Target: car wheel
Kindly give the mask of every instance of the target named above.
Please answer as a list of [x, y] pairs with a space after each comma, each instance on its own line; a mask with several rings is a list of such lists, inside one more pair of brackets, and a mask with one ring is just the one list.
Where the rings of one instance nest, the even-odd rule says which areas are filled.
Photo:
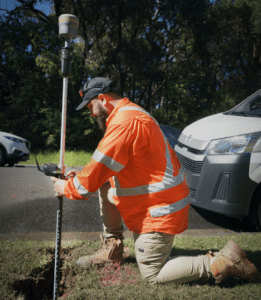
[[250, 215], [250, 219], [251, 221], [256, 227], [258, 231], [261, 231], [261, 190], [260, 188], [254, 199], [254, 201], [252, 211]]
[[8, 163], [9, 167], [13, 167], [14, 166], [14, 162], [10, 162]]
[[3, 148], [1, 146], [0, 149], [0, 166], [4, 166], [5, 164], [5, 152]]

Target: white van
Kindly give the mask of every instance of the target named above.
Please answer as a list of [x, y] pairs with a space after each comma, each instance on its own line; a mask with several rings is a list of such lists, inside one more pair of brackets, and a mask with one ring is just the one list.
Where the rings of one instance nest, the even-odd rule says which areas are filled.
[[[257, 174], [261, 174], [261, 165], [258, 161], [261, 157], [259, 154], [261, 151], [260, 141], [261, 137], [261, 89], [232, 109], [226, 112], [206, 117], [193, 123], [184, 129], [179, 137], [178, 142], [174, 148], [183, 167], [190, 190], [190, 195], [191, 205], [232, 217], [240, 217], [249, 216], [251, 220], [260, 231], [261, 229], [261, 184]], [[252, 152], [255, 146], [255, 156], [251, 157]]]

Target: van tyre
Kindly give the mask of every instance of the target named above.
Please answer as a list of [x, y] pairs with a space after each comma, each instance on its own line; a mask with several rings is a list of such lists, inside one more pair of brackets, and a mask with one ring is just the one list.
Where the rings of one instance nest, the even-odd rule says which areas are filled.
[[1, 146], [0, 149], [0, 166], [4, 166], [5, 164], [6, 157], [5, 156], [5, 152], [3, 148]]
[[250, 214], [250, 218], [251, 222], [255, 225], [258, 231], [261, 231], [261, 189], [259, 189], [259, 190], [255, 197], [253, 201], [254, 201], [251, 213]]

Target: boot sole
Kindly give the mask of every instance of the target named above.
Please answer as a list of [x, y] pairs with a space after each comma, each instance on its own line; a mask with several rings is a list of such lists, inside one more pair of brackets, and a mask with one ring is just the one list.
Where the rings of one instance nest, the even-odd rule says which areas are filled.
[[113, 264], [118, 264], [122, 266], [123, 264], [124, 266], [125, 261], [124, 256], [121, 261], [111, 260], [93, 259], [85, 259], [87, 260], [79, 259], [77, 260], [76, 264], [80, 266], [85, 267], [89, 265], [100, 266], [102, 266], [108, 263]]

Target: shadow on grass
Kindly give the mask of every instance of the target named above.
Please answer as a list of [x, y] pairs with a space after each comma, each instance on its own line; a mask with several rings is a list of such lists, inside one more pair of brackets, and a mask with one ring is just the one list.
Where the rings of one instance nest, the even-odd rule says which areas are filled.
[[132, 264], [137, 264], [136, 258], [133, 256], [129, 256], [125, 258], [125, 263]]

